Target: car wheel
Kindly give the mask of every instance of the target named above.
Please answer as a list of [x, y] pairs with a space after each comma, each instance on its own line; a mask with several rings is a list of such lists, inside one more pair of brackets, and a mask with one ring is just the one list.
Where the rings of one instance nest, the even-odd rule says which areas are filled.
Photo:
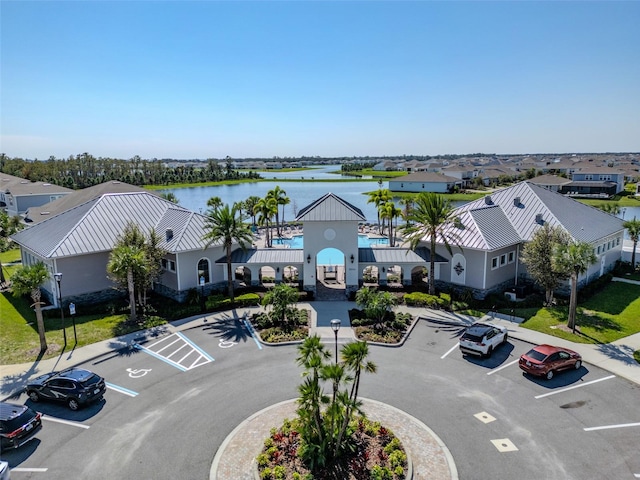
[[554, 372], [553, 370], [549, 370], [545, 376], [547, 380], [551, 380], [554, 376]]
[[492, 354], [493, 350], [493, 348], [494, 347], [490, 346], [489, 347], [486, 354], [484, 356], [485, 358], [489, 358]]
[[508, 340], [508, 334], [505, 333], [502, 343], [502, 344], [506, 344]]
[[70, 409], [74, 411], [78, 410], [80, 406], [79, 402], [74, 398], [70, 398], [69, 400], [68, 398], [67, 404], [69, 408]]
[[581, 368], [582, 362], [579, 360], [577, 360], [575, 364], [575, 369], [578, 370]]
[[39, 402], [40, 400], [39, 394], [35, 391], [32, 390], [28, 392], [29, 399], [33, 402]]

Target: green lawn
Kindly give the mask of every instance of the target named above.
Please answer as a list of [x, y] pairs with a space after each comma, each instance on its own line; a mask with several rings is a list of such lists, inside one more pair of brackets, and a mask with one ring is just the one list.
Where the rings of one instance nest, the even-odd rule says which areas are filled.
[[[578, 306], [577, 324], [579, 333], [574, 334], [561, 328], [567, 324], [568, 307], [542, 308], [528, 318], [522, 325], [523, 327], [579, 343], [608, 343], [640, 331], [640, 285], [612, 282], [600, 292]], [[526, 310], [519, 312], [516, 308], [515, 315], [527, 318], [531, 312]]]
[[[36, 323], [35, 311], [30, 307], [31, 303], [27, 297], [16, 297], [6, 291], [0, 294], [0, 330], [2, 338], [0, 342], [0, 364], [4, 365], [34, 361], [38, 357], [40, 346]], [[103, 315], [95, 314], [93, 315], [77, 315], [75, 319], [78, 342], [77, 348], [133, 331], [139, 330], [140, 326], [126, 324], [127, 314]], [[59, 354], [64, 344], [60, 318], [58, 309], [53, 309], [45, 320], [46, 337], [49, 348], [43, 358], [50, 358]], [[65, 321], [67, 328], [67, 351], [73, 348], [74, 338], [71, 318], [65, 314]], [[155, 324], [162, 323], [156, 320]], [[153, 324], [149, 323], [145, 328]]]

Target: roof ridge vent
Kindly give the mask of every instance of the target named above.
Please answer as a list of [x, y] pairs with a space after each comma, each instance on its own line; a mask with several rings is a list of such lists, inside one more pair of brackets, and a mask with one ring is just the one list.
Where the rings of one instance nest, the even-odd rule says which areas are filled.
[[535, 221], [536, 223], [541, 225], [544, 224], [543, 215], [542, 213], [538, 213], [537, 215], [536, 213]]
[[172, 240], [174, 234], [173, 229], [167, 228], [165, 232], [165, 237], [167, 242], [169, 242], [171, 240]]
[[521, 203], [521, 201], [520, 197], [515, 197], [513, 201], [515, 207], [520, 207]]
[[490, 195], [486, 195], [488, 196], [485, 196], [485, 204], [490, 205], [494, 204], [493, 203], [493, 201]]

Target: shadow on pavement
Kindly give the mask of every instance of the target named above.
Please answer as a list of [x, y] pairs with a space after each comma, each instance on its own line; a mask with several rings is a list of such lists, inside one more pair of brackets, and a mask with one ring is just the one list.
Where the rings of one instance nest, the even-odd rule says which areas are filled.
[[548, 389], [553, 389], [566, 387], [576, 383], [584, 381], [584, 376], [588, 374], [589, 370], [583, 364], [579, 370], [572, 369], [555, 373], [554, 379], [548, 380], [544, 377], [534, 376], [527, 373], [523, 372], [524, 377], [541, 386]]

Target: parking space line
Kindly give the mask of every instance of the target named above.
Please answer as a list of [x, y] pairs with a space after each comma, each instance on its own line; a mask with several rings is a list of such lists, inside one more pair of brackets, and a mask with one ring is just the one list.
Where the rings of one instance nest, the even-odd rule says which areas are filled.
[[186, 368], [174, 362], [163, 356], [158, 354], [152, 350], [149, 349], [138, 344], [135, 344], [134, 347], [147, 353], [155, 357], [156, 358], [161, 360], [168, 364], [173, 366], [184, 372], [184, 371], [188, 370]]
[[519, 360], [520, 359], [516, 359], [511, 362], [508, 363], [496, 368], [491, 370], [492, 371], [487, 372], [487, 375], [492, 375], [492, 374], [510, 366], [518, 362]]
[[119, 386], [106, 382], [105, 383], [106, 387], [117, 392], [133, 397], [137, 396], [139, 394], [138, 393], [128, 389], [124, 387]]
[[622, 428], [633, 427], [639, 427], [640, 423], [629, 423], [629, 424], [607, 425], [606, 426], [592, 427], [585, 428], [582, 430], [587, 431], [592, 431], [610, 429]]
[[39, 473], [43, 473], [48, 471], [48, 468], [36, 468], [20, 467], [16, 467], [11, 469], [11, 472], [20, 472]]
[[[159, 353], [168, 348], [172, 345], [180, 341], [177, 339], [162, 348], [156, 351], [156, 353]], [[153, 344], [148, 346], [148, 348], [151, 348], [156, 345], [160, 343], [166, 339], [163, 339]]]
[[[171, 357], [184, 348], [188, 346], [187, 342], [186, 344], [185, 342], [184, 344], [175, 350], [170, 354], [166, 356], [166, 358], [170, 359]], [[158, 353], [162, 350], [159, 351], [155, 353]], [[177, 362], [180, 363], [180, 361]]]
[[90, 426], [82, 424], [81, 423], [67, 420], [60, 419], [56, 417], [53, 417], [46, 415], [43, 414], [41, 418], [46, 421], [50, 421], [51, 422], [64, 424], [76, 427], [85, 429], [89, 429], [91, 427]]
[[262, 350], [262, 346], [254, 334], [255, 332], [253, 328], [246, 318], [244, 318], [243, 321], [250, 335], [260, 350]]
[[450, 354], [453, 350], [457, 348], [459, 344], [457, 342], [454, 346], [443, 355], [439, 358], [443, 359]]
[[635, 479], [636, 478], [640, 478], [640, 473], [636, 474], [634, 474]]
[[206, 352], [192, 342], [180, 332], [176, 332], [176, 336], [177, 335], [185, 341], [189, 343], [192, 347], [194, 349], [197, 351], [210, 362], [212, 362], [216, 360]]
[[537, 399], [568, 391], [574, 389], [579, 388], [606, 380], [610, 379], [615, 378], [615, 375], [611, 375], [606, 377], [605, 377], [588, 382], [583, 383], [569, 387], [557, 390], [536, 396], [533, 398]]

